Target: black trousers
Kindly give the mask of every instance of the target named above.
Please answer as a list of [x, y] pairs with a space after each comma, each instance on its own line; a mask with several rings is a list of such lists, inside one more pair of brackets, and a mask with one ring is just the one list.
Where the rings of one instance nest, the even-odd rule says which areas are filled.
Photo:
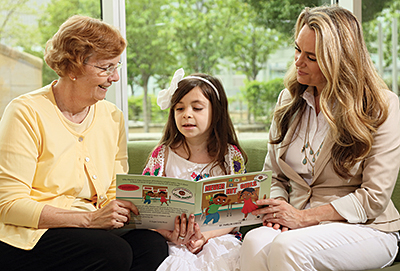
[[129, 271], [145, 271], [155, 270], [168, 255], [168, 246], [164, 237], [155, 231], [147, 230], [131, 230], [120, 236], [106, 230], [94, 229], [68, 228], [61, 228], [57, 229], [49, 229], [42, 237], [32, 250], [24, 250], [14, 247], [0, 241], [0, 269], [10, 271], [14, 270], [35, 271], [56, 271], [101, 271]]

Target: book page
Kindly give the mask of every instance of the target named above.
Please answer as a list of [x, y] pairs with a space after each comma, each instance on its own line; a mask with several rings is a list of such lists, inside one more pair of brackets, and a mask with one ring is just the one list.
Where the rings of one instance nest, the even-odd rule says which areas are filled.
[[271, 172], [267, 171], [207, 178], [197, 182], [173, 178], [137, 175], [131, 174], [117, 174], [117, 198], [130, 201], [136, 205], [141, 215], [131, 215], [131, 220], [127, 228], [142, 228], [165, 229], [173, 230], [175, 217], [183, 213], [190, 214], [195, 214], [195, 218], [202, 231], [212, 230], [224, 227], [234, 227], [262, 223], [262, 217], [253, 216], [250, 212], [259, 207], [254, 202], [260, 198], [268, 198], [270, 193], [271, 177]]
[[131, 214], [131, 219], [129, 225], [124, 226], [130, 228], [174, 229], [174, 217], [179, 216], [183, 213], [189, 214], [194, 213], [196, 182], [190, 181], [163, 177], [145, 176], [141, 175], [117, 174], [117, 199], [128, 200], [135, 204], [139, 211], [139, 216]]
[[250, 213], [259, 207], [255, 203], [256, 199], [269, 198], [271, 182], [271, 171], [266, 172], [257, 172], [234, 175], [229, 175], [204, 179], [199, 182], [200, 186], [200, 190], [196, 191], [196, 201], [195, 212], [196, 222], [199, 224], [202, 231], [206, 231], [213, 230], [225, 227], [237, 227], [255, 224], [262, 223], [262, 217], [255, 216]]

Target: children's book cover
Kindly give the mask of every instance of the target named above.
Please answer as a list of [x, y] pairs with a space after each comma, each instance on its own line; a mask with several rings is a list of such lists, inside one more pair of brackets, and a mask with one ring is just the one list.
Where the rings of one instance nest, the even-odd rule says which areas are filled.
[[197, 182], [173, 178], [137, 175], [131, 174], [118, 174], [116, 194], [118, 199], [128, 200], [134, 203], [139, 211], [140, 215], [131, 214], [130, 224], [124, 227], [135, 228], [174, 229], [174, 218], [184, 213], [189, 214], [195, 214], [195, 219], [202, 231], [212, 230], [224, 227], [234, 227], [262, 223], [262, 217], [257, 217], [250, 213], [259, 207], [254, 202], [260, 198], [268, 198], [270, 193], [271, 177], [271, 171], [232, 175], [228, 175], [203, 179]]

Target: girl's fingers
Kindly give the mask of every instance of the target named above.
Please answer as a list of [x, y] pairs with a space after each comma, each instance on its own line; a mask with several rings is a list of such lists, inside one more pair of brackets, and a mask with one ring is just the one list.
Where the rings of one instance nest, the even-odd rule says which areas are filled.
[[184, 212], [181, 216], [180, 221], [181, 219], [180, 228], [180, 237], [184, 237], [185, 239], [187, 232], [187, 218], [185, 213]]
[[195, 218], [194, 214], [191, 214], [189, 217], [189, 218], [186, 230], [186, 236], [190, 237], [194, 234], [195, 230]]
[[196, 240], [200, 239], [204, 236], [203, 235], [200, 230], [200, 225], [199, 227], [198, 223], [195, 223], [194, 228], [194, 236]]
[[175, 242], [173, 243], [177, 243], [178, 239], [179, 239], [180, 229], [181, 219], [180, 221], [180, 216], [176, 216], [175, 219], [174, 225], [174, 229], [171, 235], [170, 241]]

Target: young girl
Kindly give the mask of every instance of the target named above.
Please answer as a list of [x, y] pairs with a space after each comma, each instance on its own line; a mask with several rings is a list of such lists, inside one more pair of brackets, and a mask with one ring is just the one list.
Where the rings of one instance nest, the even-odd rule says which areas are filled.
[[[240, 147], [228, 111], [228, 103], [224, 89], [219, 80], [211, 76], [203, 74], [194, 74], [185, 78], [183, 69], [179, 69], [175, 73], [169, 88], [160, 92], [157, 101], [162, 110], [170, 108], [169, 118], [164, 129], [164, 134], [159, 144], [152, 153], [143, 172], [144, 175], [149, 175], [173, 177], [197, 181], [203, 178], [221, 175], [245, 173], [245, 163], [248, 159]], [[157, 270], [218, 270], [238, 270], [240, 241], [233, 236], [234, 228], [228, 228], [205, 232], [201, 232], [198, 224], [194, 222], [194, 214], [190, 215], [188, 220], [184, 214], [176, 218], [174, 231], [164, 230], [157, 230], [169, 241], [170, 255]]]

